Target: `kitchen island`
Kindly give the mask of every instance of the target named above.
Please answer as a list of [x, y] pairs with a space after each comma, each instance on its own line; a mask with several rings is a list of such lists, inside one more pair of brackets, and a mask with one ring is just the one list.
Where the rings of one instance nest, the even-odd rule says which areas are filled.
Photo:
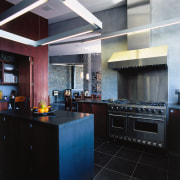
[[49, 179], [56, 180], [65, 180], [69, 179], [78, 180], [93, 179], [94, 157], [94, 115], [75, 112], [60, 111], [56, 111], [48, 116], [38, 116], [29, 111], [16, 111], [12, 110], [10, 111], [6, 111], [0, 112], [0, 179], [24, 179], [28, 180], [32, 179], [34, 180], [38, 179], [49, 180]]

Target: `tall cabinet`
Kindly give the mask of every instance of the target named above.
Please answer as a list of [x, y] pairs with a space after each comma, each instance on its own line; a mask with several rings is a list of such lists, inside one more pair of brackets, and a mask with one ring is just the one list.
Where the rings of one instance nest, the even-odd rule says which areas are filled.
[[173, 107], [169, 109], [169, 115], [168, 132], [168, 148], [170, 152], [174, 152], [175, 153], [180, 154], [180, 108], [177, 104], [177, 108]]
[[[11, 91], [12, 87], [16, 86], [18, 91], [17, 90], [17, 95], [19, 96], [23, 96], [27, 97], [28, 101], [27, 102], [27, 107], [32, 107], [33, 105], [34, 94], [33, 93], [33, 58], [31, 57], [20, 55], [3, 51], [0, 51], [0, 84], [1, 86], [5, 85], [8, 86], [9, 91]], [[7, 102], [3, 103], [5, 102], [0, 102], [0, 111], [8, 109], [7, 108]], [[2, 105], [3, 109], [1, 109], [1, 107]]]

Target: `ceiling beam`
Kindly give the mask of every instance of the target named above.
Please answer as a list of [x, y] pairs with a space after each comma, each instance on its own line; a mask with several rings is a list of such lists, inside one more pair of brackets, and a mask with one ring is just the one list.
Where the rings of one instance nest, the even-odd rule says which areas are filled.
[[49, 0], [24, 0], [22, 1], [16, 5], [10, 8], [4, 12], [0, 14], [0, 26], [1, 26], [24, 14], [33, 9], [48, 1]]
[[76, 0], [60, 0], [60, 1], [73, 11], [80, 16], [85, 20], [96, 28], [98, 28], [102, 29], [102, 22], [95, 16], [86, 8]]

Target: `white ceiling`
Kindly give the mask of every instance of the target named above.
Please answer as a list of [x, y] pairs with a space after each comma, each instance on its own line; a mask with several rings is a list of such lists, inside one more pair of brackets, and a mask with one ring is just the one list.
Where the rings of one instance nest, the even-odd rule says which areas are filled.
[[[34, 13], [38, 15], [47, 19], [48, 19], [49, 24], [57, 22], [62, 21], [76, 17], [78, 16], [74, 13], [61, 2], [61, 0], [48, 0], [47, 2], [38, 7], [31, 11]], [[119, 6], [125, 4], [126, 0], [78, 0], [81, 4], [85, 6], [87, 9], [93, 13], [104, 10]], [[13, 3], [11, 4], [16, 4], [22, 1], [23, 0], [8, 0], [6, 1]]]
[[[48, 19], [48, 23], [50, 24], [66, 20], [77, 17], [77, 15], [68, 8], [59, 0], [47, 0], [49, 1], [31, 11], [38, 15], [47, 19]], [[70, 44], [54, 45], [49, 46], [49, 56], [68, 55], [74, 54], [95, 53], [100, 53], [101, 51], [101, 45], [100, 41], [92, 41], [94, 42], [84, 43], [74, 43]], [[126, 4], [126, 0], [77, 0], [84, 6], [93, 13], [112, 8]], [[11, 3], [16, 4], [23, 0], [6, 0]]]

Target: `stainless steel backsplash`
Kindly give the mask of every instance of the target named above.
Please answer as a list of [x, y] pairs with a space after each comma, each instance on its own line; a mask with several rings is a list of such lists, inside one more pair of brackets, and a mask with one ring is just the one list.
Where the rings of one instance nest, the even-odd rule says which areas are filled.
[[127, 99], [133, 101], [131, 102], [142, 101], [152, 101], [157, 102], [155, 101], [162, 102], [160, 101], [167, 102], [168, 102], [168, 72], [167, 68], [158, 68], [158, 67], [155, 69], [145, 68], [139, 69], [135, 69], [119, 71], [118, 75], [118, 99]]

